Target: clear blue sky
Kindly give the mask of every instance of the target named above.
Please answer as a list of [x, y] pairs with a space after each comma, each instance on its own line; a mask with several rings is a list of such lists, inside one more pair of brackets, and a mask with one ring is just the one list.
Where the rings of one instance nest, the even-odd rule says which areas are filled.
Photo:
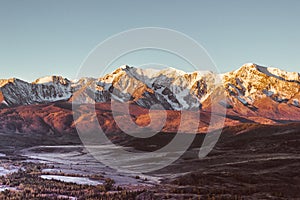
[[205, 47], [222, 72], [233, 70], [247, 62], [253, 62], [267, 66], [278, 67], [290, 71], [300, 71], [299, 47], [300, 43], [300, 1], [294, 0], [263, 0], [249, 1], [243, 0], [209, 1], [191, 0], [187, 1], [177, 0], [111, 0], [103, 1], [53, 0], [49, 1], [33, 0], [20, 1], [16, 0], [0, 0], [0, 67], [1, 71], [0, 78], [16, 77], [31, 81], [41, 76], [56, 74], [70, 78], [74, 78], [81, 63], [90, 51], [100, 42], [112, 35], [131, 28], [155, 26], [173, 29], [184, 33], [193, 38]]

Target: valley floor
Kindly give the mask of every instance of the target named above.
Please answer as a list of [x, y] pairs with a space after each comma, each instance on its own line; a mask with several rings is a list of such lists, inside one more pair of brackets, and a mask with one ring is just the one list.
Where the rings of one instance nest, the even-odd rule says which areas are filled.
[[[0, 199], [132, 199], [300, 199], [300, 124], [293, 124], [274, 126], [250, 125], [245, 124], [239, 127], [225, 128], [214, 150], [206, 157], [202, 159], [198, 158], [199, 147], [205, 135], [197, 135], [196, 139], [192, 146], [179, 160], [167, 167], [157, 171], [146, 174], [128, 174], [115, 171], [99, 163], [91, 156], [87, 152], [76, 139], [67, 137], [57, 140], [49, 139], [45, 136], [32, 138], [32, 136], [17, 134], [1, 134], [0, 175], [2, 175], [0, 182]], [[172, 139], [172, 135], [162, 133], [142, 144], [138, 141], [123, 142], [122, 145], [138, 150], [151, 151], [154, 145], [158, 148]], [[109, 148], [103, 147], [109, 155]], [[18, 144], [13, 143], [17, 140]]]

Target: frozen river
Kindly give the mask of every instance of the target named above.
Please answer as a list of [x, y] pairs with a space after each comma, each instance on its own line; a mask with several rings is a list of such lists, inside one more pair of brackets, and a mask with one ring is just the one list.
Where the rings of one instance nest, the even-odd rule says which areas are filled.
[[[61, 173], [68, 174], [77, 174], [81, 176], [97, 175], [101, 175], [106, 178], [110, 178], [114, 180], [116, 186], [121, 186], [150, 185], [157, 184], [159, 181], [159, 177], [149, 176], [146, 175], [120, 172], [116, 170], [110, 168], [102, 164], [89, 154], [83, 146], [68, 146], [39, 146], [25, 149], [20, 152], [22, 156], [26, 156], [28, 162], [35, 162], [44, 163], [50, 166], [54, 166], [54, 169], [44, 169], [43, 172], [47, 174], [57, 174]], [[53, 179], [59, 180], [67, 182], [74, 182], [80, 184], [85, 184], [96, 185], [100, 183], [84, 177], [71, 177], [65, 176], [43, 175], [42, 178]], [[114, 160], [113, 150], [108, 146], [104, 146], [102, 152], [105, 156], [109, 156]], [[140, 177], [137, 179], [136, 177]]]

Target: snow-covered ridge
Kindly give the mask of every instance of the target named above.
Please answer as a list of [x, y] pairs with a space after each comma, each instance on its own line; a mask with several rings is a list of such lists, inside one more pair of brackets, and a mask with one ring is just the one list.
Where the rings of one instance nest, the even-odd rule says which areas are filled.
[[[198, 108], [200, 107], [202, 102], [207, 98], [209, 92], [213, 90], [214, 74], [211, 72], [198, 72], [188, 73], [172, 68], [168, 68], [160, 70], [152, 69], [142, 69], [126, 66], [115, 71], [101, 78], [96, 82], [98, 93], [95, 98], [100, 102], [112, 99], [123, 102], [130, 101], [134, 101], [139, 105], [145, 107], [150, 107], [155, 104], [160, 103], [167, 109], [172, 109], [176, 110]], [[104, 96], [107, 98], [100, 98]]]
[[[166, 68], [161, 70], [155, 69], [143, 69], [131, 67], [125, 65], [117, 69], [111, 73], [99, 78], [83, 78], [71, 81], [60, 76], [51, 76], [40, 78], [32, 83], [28, 83], [18, 79], [14, 79], [0, 80], [0, 102], [2, 102], [2, 106], [12, 106], [45, 103], [63, 100], [64, 101], [71, 101], [75, 100], [79, 103], [106, 102], [113, 100], [123, 102], [132, 101], [141, 106], [148, 108], [155, 104], [160, 104], [167, 109], [179, 110], [184, 109], [192, 109], [201, 107], [203, 102], [209, 99], [212, 94], [216, 93], [219, 86], [225, 88], [226, 104], [232, 104], [236, 101], [240, 102], [246, 106], [250, 106], [258, 99], [266, 97], [280, 103], [287, 102], [291, 105], [299, 107], [300, 98], [300, 78], [299, 73], [293, 72], [286, 72], [279, 69], [268, 67], [264, 67], [251, 63], [247, 63], [237, 70], [220, 75], [207, 71], [197, 71], [189, 73], [172, 68]], [[215, 81], [221, 76], [221, 85], [216, 86]]]
[[1, 87], [9, 83], [11, 83], [15, 81], [17, 79], [13, 78], [9, 78], [11, 79], [0, 79], [0, 87]]
[[287, 72], [283, 70], [271, 67], [268, 67], [267, 70], [272, 74], [278, 77], [280, 77], [286, 80], [293, 81], [299, 81], [299, 73], [295, 72]]
[[[51, 82], [49, 77], [46, 82], [39, 82], [39, 79], [32, 83], [30, 83], [17, 79], [0, 80], [1, 85], [0, 88], [0, 96], [2, 96], [3, 105], [10, 106], [27, 105], [32, 104], [53, 102], [61, 100], [68, 100], [72, 95], [71, 90], [71, 86], [70, 82], [66, 79], [62, 79], [59, 77], [53, 76]], [[45, 81], [45, 78], [40, 80]]]
[[245, 105], [251, 105], [256, 99], [262, 98], [266, 96], [278, 102], [287, 102], [289, 101], [300, 92], [300, 77], [299, 73], [293, 72], [288, 72], [278, 69], [269, 67], [265, 67], [257, 65], [252, 63], [247, 63], [237, 70], [224, 74], [223, 77], [224, 86], [227, 90], [229, 98], [236, 98]]

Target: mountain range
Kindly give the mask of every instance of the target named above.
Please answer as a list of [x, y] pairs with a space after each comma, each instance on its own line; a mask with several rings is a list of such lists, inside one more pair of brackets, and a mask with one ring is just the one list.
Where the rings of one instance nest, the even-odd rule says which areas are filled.
[[[119, 111], [123, 113], [124, 104], [130, 104], [130, 112], [135, 123], [144, 126], [150, 123], [149, 110], [158, 104], [162, 106], [151, 114], [151, 120], [161, 121], [162, 112], [167, 112], [167, 119], [166, 124], [163, 128], [162, 132], [175, 132], [180, 121], [180, 114], [183, 110], [190, 113], [190, 119], [186, 120], [186, 131], [188, 132], [189, 123], [199, 123], [199, 133], [206, 131], [212, 116], [218, 116], [218, 110], [226, 109], [225, 126], [233, 126], [243, 123], [276, 124], [300, 121], [300, 75], [296, 72], [288, 72], [274, 68], [260, 66], [251, 62], [234, 71], [222, 74], [215, 74], [209, 71], [197, 71], [188, 73], [172, 68], [167, 68], [162, 70], [150, 69], [143, 69], [126, 66], [121, 67], [111, 73], [99, 78], [83, 78], [76, 80], [69, 80], [60, 76], [52, 76], [40, 78], [30, 83], [15, 78], [0, 80], [0, 131], [5, 132], [18, 132], [25, 133], [29, 132], [52, 133], [75, 132], [75, 127], [72, 112], [72, 103], [83, 107], [95, 102], [96, 111], [100, 122], [107, 132], [117, 132], [121, 131], [115, 123], [110, 102], [115, 102]], [[201, 114], [201, 121], [195, 121], [193, 116]], [[88, 116], [82, 118], [87, 121]], [[116, 117], [122, 117], [121, 113]]]

